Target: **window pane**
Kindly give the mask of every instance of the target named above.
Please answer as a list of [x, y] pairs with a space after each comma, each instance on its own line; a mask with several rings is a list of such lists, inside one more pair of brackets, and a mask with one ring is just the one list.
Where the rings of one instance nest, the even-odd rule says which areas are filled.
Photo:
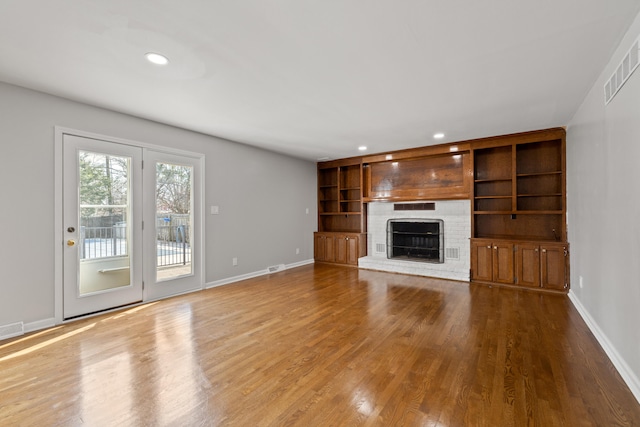
[[178, 165], [166, 163], [156, 163], [156, 204], [157, 280], [166, 280], [192, 274], [191, 250], [192, 234], [192, 184], [193, 168], [189, 166]]

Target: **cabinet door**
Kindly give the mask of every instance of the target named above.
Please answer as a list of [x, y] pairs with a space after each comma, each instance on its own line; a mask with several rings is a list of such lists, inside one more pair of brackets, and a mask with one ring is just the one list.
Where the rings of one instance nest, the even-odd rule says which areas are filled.
[[538, 245], [534, 244], [519, 243], [516, 247], [516, 261], [517, 283], [518, 285], [530, 287], [540, 287], [540, 254]]
[[330, 262], [334, 262], [335, 258], [334, 237], [331, 235], [316, 233], [314, 236], [314, 257], [316, 261]]
[[325, 248], [326, 238], [324, 235], [315, 233], [314, 238], [314, 259], [317, 261], [324, 261], [325, 255]]
[[347, 254], [347, 236], [343, 235], [339, 235], [335, 237], [335, 262], [340, 263], [346, 264], [348, 259]]
[[328, 234], [326, 235], [325, 236], [325, 244], [324, 261], [330, 262], [334, 262], [335, 260], [335, 237], [332, 235]]
[[359, 244], [359, 240], [357, 236], [347, 236], [346, 249], [347, 247], [347, 263], [351, 265], [358, 265]]
[[546, 244], [540, 246], [541, 255], [540, 259], [541, 277], [541, 286], [544, 288], [562, 290], [566, 289], [567, 285], [566, 276], [566, 261], [568, 253], [566, 245], [558, 244]]
[[493, 242], [493, 281], [499, 283], [510, 284], [514, 283], [514, 243], [498, 242], [500, 243]]
[[471, 260], [472, 280], [487, 281], [492, 281], [492, 245], [490, 241], [474, 240], [471, 244]]

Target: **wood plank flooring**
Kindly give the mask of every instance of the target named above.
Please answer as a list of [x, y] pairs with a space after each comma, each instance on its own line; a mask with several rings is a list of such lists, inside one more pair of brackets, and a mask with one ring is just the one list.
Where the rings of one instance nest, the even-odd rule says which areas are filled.
[[83, 320], [0, 343], [0, 425], [39, 426], [565, 426], [640, 426], [640, 407], [566, 296], [552, 295], [326, 265], [311, 265]]

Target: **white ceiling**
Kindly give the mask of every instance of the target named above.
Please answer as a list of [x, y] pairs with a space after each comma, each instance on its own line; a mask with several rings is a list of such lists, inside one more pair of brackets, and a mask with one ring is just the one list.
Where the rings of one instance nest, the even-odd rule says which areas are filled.
[[[0, 0], [0, 80], [90, 104], [312, 160], [359, 155], [358, 145], [367, 145], [370, 153], [435, 144], [432, 135], [440, 130], [447, 135], [440, 143], [566, 125], [605, 66], [621, 38], [640, 9], [640, 0], [330, 0], [326, 1], [280, 0]], [[142, 57], [149, 50], [167, 55], [171, 62], [167, 67], [152, 66]]]

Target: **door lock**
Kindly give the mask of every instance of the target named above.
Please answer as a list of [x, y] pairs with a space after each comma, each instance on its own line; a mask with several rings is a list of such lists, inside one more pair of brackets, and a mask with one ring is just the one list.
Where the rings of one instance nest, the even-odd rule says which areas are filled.
[[75, 232], [75, 228], [73, 227], [68, 227], [67, 230], [70, 234], [71, 233]]

